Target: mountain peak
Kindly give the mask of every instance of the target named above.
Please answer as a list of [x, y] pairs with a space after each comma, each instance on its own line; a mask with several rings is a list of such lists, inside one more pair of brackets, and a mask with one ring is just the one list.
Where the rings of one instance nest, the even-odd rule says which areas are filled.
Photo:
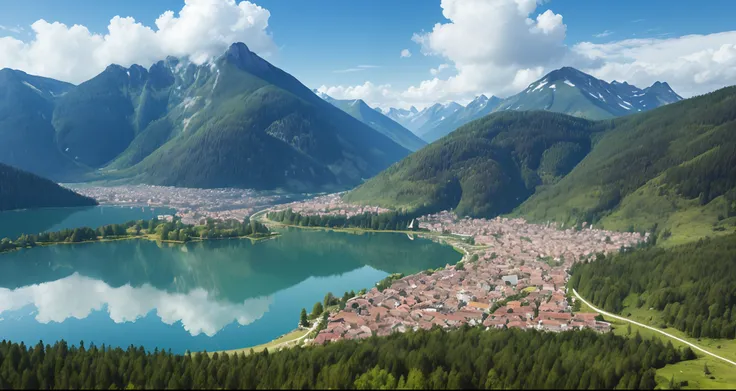
[[271, 65], [256, 54], [250, 51], [246, 44], [240, 42], [236, 42], [229, 47], [224, 56], [228, 62], [235, 65], [240, 68], [257, 74], [268, 71], [271, 67]]
[[415, 114], [418, 113], [418, 109], [414, 106], [411, 106], [409, 111]]

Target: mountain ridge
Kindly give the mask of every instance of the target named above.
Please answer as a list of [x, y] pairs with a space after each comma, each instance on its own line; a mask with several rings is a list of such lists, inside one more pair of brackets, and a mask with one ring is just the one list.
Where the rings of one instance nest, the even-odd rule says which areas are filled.
[[185, 59], [168, 57], [153, 64], [148, 69], [136, 64], [128, 67], [112, 64], [98, 75], [48, 102], [42, 121], [49, 140], [48, 150], [59, 156], [58, 161], [88, 172], [78, 180], [117, 183], [143, 183], [198, 187], [248, 187], [257, 189], [322, 190], [345, 189], [378, 172], [408, 154], [409, 150], [399, 145], [390, 138], [323, 100], [292, 76], [251, 52], [244, 43], [233, 43], [221, 56], [199, 66]]
[[427, 144], [426, 142], [398, 123], [385, 115], [380, 111], [373, 109], [365, 103], [362, 99], [348, 100], [341, 100], [335, 99], [326, 94], [314, 90], [315, 94], [335, 106], [379, 132], [390, 138], [398, 144], [407, 149], [413, 152], [421, 148]]

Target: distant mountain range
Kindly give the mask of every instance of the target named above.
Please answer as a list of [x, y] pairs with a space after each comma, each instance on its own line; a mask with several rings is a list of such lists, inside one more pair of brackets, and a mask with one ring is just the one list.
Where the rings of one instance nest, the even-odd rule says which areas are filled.
[[0, 163], [0, 211], [35, 208], [54, 207], [92, 206], [98, 204], [95, 200], [78, 194], [51, 181], [4, 164]]
[[[389, 138], [321, 99], [296, 79], [253, 53], [243, 43], [235, 43], [218, 59], [202, 65], [171, 57], [156, 63], [148, 69], [135, 65], [128, 68], [112, 65], [92, 79], [77, 86], [6, 69], [0, 72], [0, 115], [0, 157], [1, 161], [56, 179], [70, 177], [88, 180], [105, 180], [111, 183], [143, 183], [195, 187], [244, 187], [258, 189], [284, 189], [294, 191], [330, 190], [349, 188], [374, 175], [411, 152]], [[82, 177], [78, 174], [82, 169], [88, 173]]]
[[[557, 221], [570, 225], [587, 222], [606, 229], [648, 231], [656, 228], [663, 238], [675, 243], [732, 232], [736, 221], [736, 130], [736, 86], [643, 112], [657, 98], [660, 104], [679, 97], [669, 94], [670, 89], [661, 82], [646, 90], [637, 90], [624, 84], [612, 83], [606, 86], [612, 90], [600, 102], [639, 95], [639, 101], [630, 102], [632, 109], [640, 113], [619, 118], [594, 121], [546, 111], [500, 111], [471, 122], [404, 159], [347, 194], [347, 201], [427, 213], [450, 209], [462, 216], [491, 217], [508, 213], [538, 222]], [[567, 77], [532, 86], [539, 91], [550, 85], [583, 84]], [[632, 91], [628, 96], [616, 92], [624, 87]]]
[[589, 119], [605, 119], [648, 110], [682, 100], [667, 83], [657, 82], [643, 90], [632, 85], [615, 81], [608, 83], [571, 67], [564, 67], [549, 73], [516, 95], [503, 99], [493, 96], [489, 98], [482, 94], [464, 107], [454, 102], [433, 105], [420, 111], [413, 107], [409, 110], [391, 108], [382, 113], [405, 127], [428, 142], [432, 142], [444, 136], [463, 125], [493, 112], [512, 110], [520, 111], [543, 110], [562, 113]]
[[352, 100], [341, 100], [335, 99], [326, 94], [313, 90], [316, 94], [328, 102], [339, 108], [365, 124], [383, 134], [410, 151], [415, 151], [421, 148], [427, 144], [426, 142], [398, 123], [380, 112], [371, 108], [362, 99]]

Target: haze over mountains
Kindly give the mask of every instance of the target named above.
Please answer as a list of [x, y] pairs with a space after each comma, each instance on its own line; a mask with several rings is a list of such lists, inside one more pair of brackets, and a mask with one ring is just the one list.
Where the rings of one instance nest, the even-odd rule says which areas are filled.
[[480, 95], [464, 107], [454, 102], [433, 105], [420, 111], [413, 107], [409, 110], [390, 108], [384, 114], [415, 133], [427, 142], [432, 142], [446, 135], [464, 124], [494, 112], [513, 110], [519, 111], [542, 110], [563, 113], [587, 119], [606, 119], [648, 110], [683, 99], [670, 88], [666, 82], [657, 82], [648, 88], [640, 89], [625, 82], [621, 83], [616, 81], [609, 83], [570, 67], [564, 67], [547, 74], [516, 95], [503, 99], [493, 96]]
[[335, 99], [326, 94], [313, 90], [316, 94], [328, 102], [339, 108], [362, 122], [388, 137], [400, 145], [412, 151], [416, 151], [427, 144], [426, 142], [398, 123], [380, 112], [369, 107], [362, 99], [350, 100], [341, 100]]
[[[0, 136], [13, 142], [13, 149], [28, 151], [22, 158], [10, 153], [0, 154], [0, 160], [58, 180], [70, 173], [65, 166], [97, 171], [84, 178], [112, 180], [116, 183], [136, 182], [193, 187], [240, 187], [302, 191], [348, 188], [375, 174], [410, 152], [382, 134], [321, 99], [296, 79], [249, 51], [243, 43], [236, 43], [213, 62], [199, 65], [171, 57], [146, 69], [137, 65], [126, 68], [112, 64], [98, 76], [76, 87], [42, 78], [25, 79], [21, 71], [3, 70], [1, 112], [19, 113], [0, 123]], [[40, 160], [53, 161], [44, 165], [33, 163]], [[19, 92], [24, 99], [11, 98]]]

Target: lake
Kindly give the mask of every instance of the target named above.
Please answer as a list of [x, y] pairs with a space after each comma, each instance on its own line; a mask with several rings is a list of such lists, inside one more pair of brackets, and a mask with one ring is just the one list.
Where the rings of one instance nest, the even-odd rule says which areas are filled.
[[369, 288], [390, 273], [412, 273], [457, 262], [462, 256], [451, 248], [425, 239], [410, 240], [406, 234], [384, 233], [354, 234], [313, 230], [281, 229], [282, 236], [253, 244], [248, 240], [221, 240], [178, 245], [139, 240], [50, 246], [0, 254], [0, 338], [33, 345], [40, 339], [47, 343], [63, 339], [75, 344], [80, 342], [127, 347], [132, 344], [150, 349], [170, 349], [174, 352], [229, 350], [265, 343], [295, 328], [302, 308], [310, 312], [315, 302], [322, 301], [327, 291], [341, 297], [345, 291]]
[[50, 208], [0, 212], [0, 238], [9, 238], [14, 239], [23, 234], [36, 234], [42, 232], [52, 232], [70, 228], [85, 227], [96, 228], [109, 224], [117, 224], [140, 219], [149, 220], [158, 215], [175, 213], [174, 209], [162, 207], [139, 207], [100, 205], [102, 206], [66, 208]]

